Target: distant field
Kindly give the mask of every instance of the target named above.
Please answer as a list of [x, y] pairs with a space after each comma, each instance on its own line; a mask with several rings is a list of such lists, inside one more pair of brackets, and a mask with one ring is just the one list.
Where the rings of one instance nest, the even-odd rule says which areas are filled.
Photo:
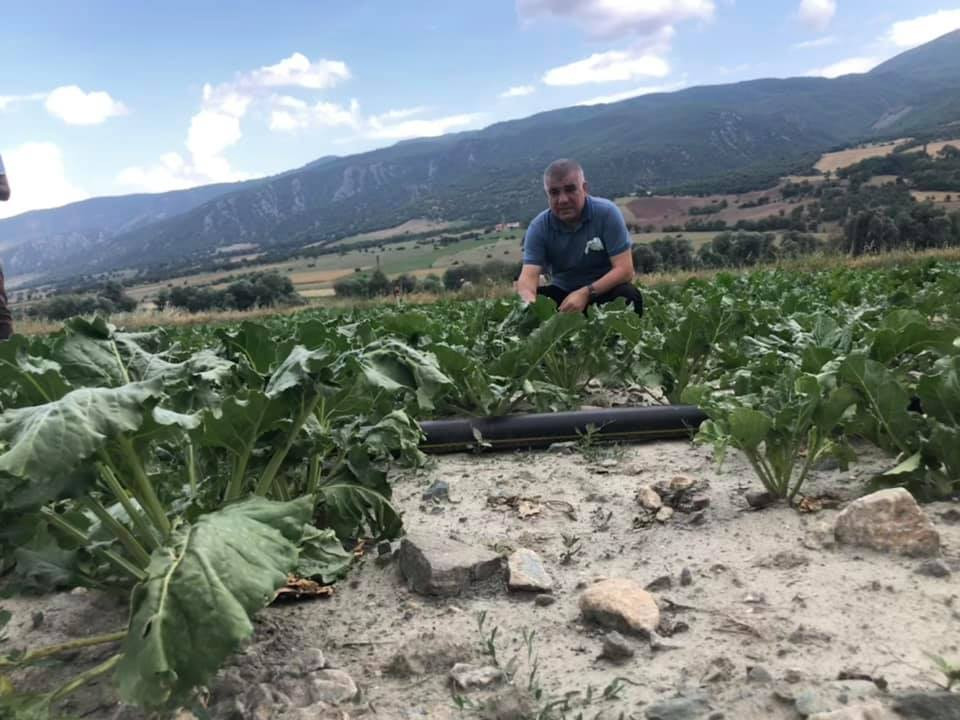
[[[960, 150], [960, 139], [952, 139], [950, 140], [927, 143], [927, 154], [932, 157], [938, 154], [946, 145], [951, 145]], [[916, 147], [906, 152], [920, 152], [923, 147]]]
[[[689, 196], [653, 196], [634, 198], [622, 198], [617, 201], [623, 212], [626, 220], [633, 224], [643, 226], [651, 225], [659, 229], [668, 226], [682, 226], [693, 220], [709, 221], [714, 220], [722, 220], [731, 226], [742, 220], [754, 220], [778, 214], [782, 209], [786, 214], [801, 204], [779, 200], [779, 190], [775, 188], [736, 195], [712, 195], [703, 197]], [[690, 215], [691, 208], [701, 208], [727, 202], [727, 207], [717, 212], [704, 215]], [[741, 207], [744, 203], [751, 205], [762, 198], [766, 198], [766, 204], [749, 207]]]
[[890, 154], [895, 146], [904, 142], [910, 138], [905, 138], [886, 143], [870, 145], [824, 154], [814, 166], [822, 172], [833, 172], [871, 157], [884, 156]]
[[346, 246], [376, 240], [395, 238], [405, 235], [416, 234], [435, 231], [439, 232], [448, 229], [463, 226], [462, 222], [442, 222], [424, 219], [414, 219], [393, 227], [352, 236], [343, 239], [332, 244], [332, 246]]
[[899, 176], [895, 175], [876, 175], [872, 177], [864, 184], [868, 186], [880, 186], [896, 182]]

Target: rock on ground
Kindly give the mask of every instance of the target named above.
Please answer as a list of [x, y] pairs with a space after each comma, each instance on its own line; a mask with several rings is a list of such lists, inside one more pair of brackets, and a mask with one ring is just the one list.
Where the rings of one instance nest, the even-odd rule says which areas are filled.
[[511, 591], [551, 592], [553, 586], [553, 580], [545, 568], [539, 555], [530, 549], [520, 548], [510, 555], [508, 561], [508, 586]]
[[462, 663], [458, 663], [450, 670], [450, 676], [455, 686], [462, 690], [478, 687], [485, 687], [500, 681], [503, 677], [501, 670], [492, 666], [479, 666]]
[[501, 571], [501, 557], [495, 553], [448, 538], [443, 538], [420, 531], [409, 531], [401, 545], [399, 555], [400, 568], [411, 589], [422, 594], [452, 596], [461, 594], [474, 582], [488, 579]]
[[652, 595], [645, 590], [639, 583], [628, 579], [608, 579], [596, 583], [586, 589], [581, 596], [579, 605], [584, 619], [618, 631], [647, 637], [658, 626], [660, 619], [659, 609]]
[[877, 550], [912, 556], [935, 556], [940, 550], [940, 537], [927, 516], [910, 493], [905, 488], [892, 488], [879, 491], [853, 501], [836, 518], [834, 530], [837, 541], [844, 544], [867, 547]]

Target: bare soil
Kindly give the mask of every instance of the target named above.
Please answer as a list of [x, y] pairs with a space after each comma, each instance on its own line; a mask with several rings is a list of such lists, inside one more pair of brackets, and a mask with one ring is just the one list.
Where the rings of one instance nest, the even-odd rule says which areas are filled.
[[[864, 480], [890, 461], [868, 449], [852, 470], [826, 469], [816, 472], [808, 485], [810, 513], [778, 505], [757, 511], [748, 508], [744, 493], [759, 488], [746, 462], [733, 453], [719, 469], [710, 451], [680, 440], [612, 448], [441, 456], [425, 469], [400, 473], [394, 479], [396, 505], [403, 511], [406, 525], [507, 554], [518, 547], [537, 551], [554, 580], [555, 603], [541, 607], [530, 594], [508, 593], [502, 578], [475, 588], [465, 596], [443, 599], [420, 596], [409, 590], [396, 562], [370, 548], [330, 599], [272, 606], [260, 615], [255, 641], [214, 689], [214, 701], [247, 684], [292, 682], [285, 674], [306, 653], [322, 649], [328, 665], [348, 672], [360, 687], [359, 698], [339, 708], [353, 718], [440, 720], [474, 716], [457, 709], [447, 674], [455, 661], [488, 663], [477, 627], [477, 612], [487, 612], [486, 629], [497, 627], [495, 643], [501, 663], [520, 657], [513, 688], [503, 685], [463, 693], [475, 703], [517, 692], [531, 710], [564, 696], [586, 718], [644, 718], [649, 703], [698, 690], [729, 720], [800, 718], [789, 699], [807, 686], [820, 686], [844, 672], [868, 675], [893, 691], [932, 687], [940, 680], [926, 653], [958, 658], [956, 581], [917, 574], [922, 561], [859, 549], [822, 547], [820, 529], [837, 513], [835, 506], [861, 494]], [[653, 586], [665, 623], [651, 641], [627, 638], [636, 655], [619, 666], [599, 657], [605, 631], [581, 619], [578, 604], [582, 590], [599, 578], [630, 578]], [[126, 615], [122, 603], [100, 593], [75, 593], [2, 601], [13, 614], [5, 646], [35, 646], [120, 627]], [[711, 502], [702, 515], [678, 512], [667, 522], [650, 521], [634, 498], [638, 488], [680, 476], [694, 479]], [[74, 697], [65, 709], [82, 717], [132, 720], [141, 714], [118, 706], [105, 682]], [[960, 571], [960, 504], [934, 503], [925, 508], [943, 540], [945, 562]], [[48, 684], [106, 657], [104, 649], [77, 653], [66, 666], [36, 668], [17, 677], [27, 688]], [[533, 631], [540, 701], [527, 694], [529, 671], [523, 633]], [[449, 483], [449, 499], [424, 501], [423, 492], [439, 479]], [[760, 667], [771, 675], [770, 682], [747, 682], [748, 669]], [[291, 717], [344, 717], [312, 714]], [[691, 582], [680, 584], [685, 569]]]

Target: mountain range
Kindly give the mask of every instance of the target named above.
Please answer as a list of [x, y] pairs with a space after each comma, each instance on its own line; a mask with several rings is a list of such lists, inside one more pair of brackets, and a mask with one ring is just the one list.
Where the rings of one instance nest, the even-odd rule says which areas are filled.
[[328, 243], [356, 233], [390, 227], [415, 217], [481, 223], [529, 218], [544, 206], [539, 173], [556, 156], [576, 157], [585, 166], [594, 193], [610, 196], [696, 185], [764, 182], [792, 169], [806, 167], [819, 152], [857, 141], [893, 137], [960, 119], [960, 30], [892, 58], [869, 72], [831, 79], [812, 77], [758, 80], [645, 95], [616, 103], [558, 109], [477, 130], [402, 142], [386, 148], [344, 157], [325, 157], [279, 175], [237, 184], [212, 185], [174, 192], [90, 199], [56, 209], [35, 211], [0, 221], [0, 247], [9, 276], [31, 276], [35, 282], [122, 268], [183, 268], [205, 261], [225, 247], [290, 248]]

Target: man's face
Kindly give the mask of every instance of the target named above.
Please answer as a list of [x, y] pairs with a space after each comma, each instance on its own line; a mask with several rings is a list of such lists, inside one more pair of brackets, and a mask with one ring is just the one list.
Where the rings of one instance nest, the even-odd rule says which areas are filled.
[[551, 211], [563, 222], [572, 223], [578, 220], [585, 204], [587, 193], [587, 184], [584, 180], [581, 172], [573, 171], [565, 176], [558, 178], [550, 178], [544, 183]]

